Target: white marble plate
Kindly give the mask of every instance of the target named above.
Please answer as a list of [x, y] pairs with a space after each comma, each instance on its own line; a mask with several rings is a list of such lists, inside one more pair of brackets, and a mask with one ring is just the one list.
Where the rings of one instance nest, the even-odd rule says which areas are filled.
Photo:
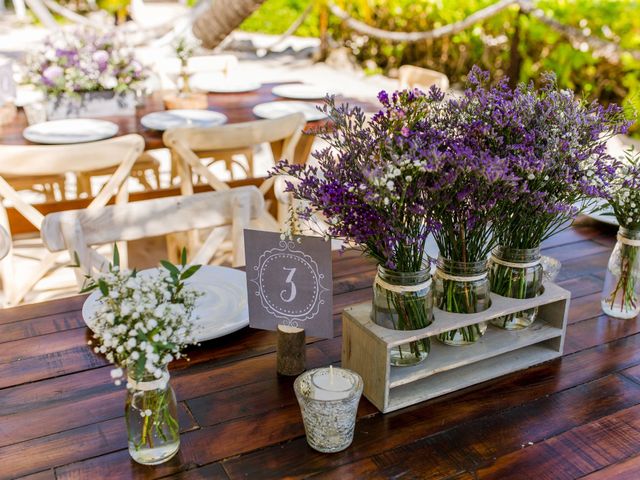
[[[246, 282], [246, 274], [242, 271], [226, 267], [212, 266], [204, 266], [194, 275], [185, 282], [205, 293], [198, 299], [194, 313], [199, 331], [197, 338], [199, 342], [223, 336], [241, 329], [249, 324], [249, 317]], [[92, 318], [99, 305], [100, 291], [94, 291], [86, 300], [82, 309], [83, 318], [88, 327], [93, 330]], [[150, 274], [158, 269], [150, 269], [139, 272], [139, 275]]]
[[329, 95], [336, 93], [320, 86], [308, 84], [285, 84], [277, 86], [272, 89], [273, 94], [280, 97], [299, 100], [313, 100], [322, 99]]
[[253, 109], [253, 113], [260, 118], [271, 119], [275, 119], [294, 113], [300, 112], [304, 113], [306, 121], [316, 121], [326, 118], [326, 114], [316, 109], [316, 104], [296, 101], [277, 101], [258, 104]]
[[38, 123], [27, 127], [23, 132], [24, 138], [34, 143], [47, 144], [70, 144], [90, 142], [110, 138], [114, 136], [118, 133], [119, 127], [115, 123], [103, 120], [87, 119], [65, 119]]
[[259, 82], [248, 79], [222, 77], [217, 75], [203, 73], [201, 74], [195, 74], [191, 77], [189, 82], [191, 87], [196, 90], [214, 93], [243, 93], [257, 90], [263, 85]]
[[184, 127], [207, 127], [221, 125], [227, 122], [227, 117], [223, 114], [218, 112], [207, 110], [200, 110], [179, 109], [175, 110], [169, 110], [150, 113], [142, 117], [140, 121], [143, 126], [151, 130], [164, 131], [171, 128]]

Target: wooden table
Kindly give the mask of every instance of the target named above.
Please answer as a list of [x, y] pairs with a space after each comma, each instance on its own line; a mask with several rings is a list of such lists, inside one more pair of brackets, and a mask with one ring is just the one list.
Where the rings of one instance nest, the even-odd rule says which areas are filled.
[[[265, 83], [258, 90], [244, 93], [227, 93], [221, 94], [211, 93], [207, 94], [208, 109], [222, 113], [228, 117], [228, 123], [236, 123], [259, 120], [252, 112], [253, 107], [261, 103], [275, 101], [287, 101], [285, 99], [278, 97], [271, 93], [273, 87], [283, 83]], [[155, 92], [146, 99], [144, 106], [137, 108], [135, 116], [126, 116], [106, 117], [102, 119], [111, 121], [119, 125], [119, 135], [135, 133], [142, 135], [145, 140], [145, 149], [150, 150], [164, 147], [162, 139], [162, 132], [147, 129], [141, 125], [140, 119], [150, 113], [164, 110], [163, 100], [164, 92]], [[0, 127], [0, 145], [32, 145], [22, 135], [23, 130], [28, 126], [27, 119], [23, 109], [19, 109], [17, 116], [11, 124]], [[305, 134], [301, 137], [296, 150], [296, 158], [307, 158], [312, 146], [314, 136]], [[359, 105], [367, 111], [374, 111], [377, 107], [371, 103], [348, 99], [344, 99], [352, 105]], [[306, 127], [311, 128], [318, 126], [324, 122], [309, 122]]]
[[[85, 344], [89, 336], [79, 313], [84, 296], [0, 311], [0, 478], [13, 478], [28, 475], [31, 480], [62, 478], [85, 479], [170, 478], [195, 479], [271, 479], [304, 477], [346, 479], [377, 478], [448, 479], [504, 478], [566, 479], [586, 476], [590, 479], [640, 479], [640, 320], [612, 320], [600, 313], [599, 299], [606, 263], [616, 237], [613, 228], [583, 220], [574, 228], [557, 235], [545, 244], [545, 252], [564, 262], [558, 282], [573, 293], [564, 358], [383, 416], [366, 399], [361, 402], [354, 443], [346, 452], [320, 455], [307, 446], [291, 380], [275, 376], [274, 333], [246, 329], [190, 350], [191, 362], [179, 361], [172, 363], [172, 383], [179, 399], [182, 442], [179, 455], [163, 466], [140, 467], [129, 459], [123, 413], [125, 388], [112, 385], [108, 365]], [[334, 303], [336, 327], [340, 331], [339, 314], [345, 306], [369, 299], [375, 267], [352, 251], [334, 261]], [[308, 346], [308, 368], [340, 362], [341, 339], [311, 340]]]

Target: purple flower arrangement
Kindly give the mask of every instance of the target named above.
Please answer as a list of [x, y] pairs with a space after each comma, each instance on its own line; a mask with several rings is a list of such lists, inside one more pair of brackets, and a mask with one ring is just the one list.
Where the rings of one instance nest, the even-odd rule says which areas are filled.
[[126, 47], [124, 41], [110, 33], [103, 33], [88, 29], [77, 29], [72, 31], [64, 31], [50, 35], [40, 49], [32, 55], [29, 61], [29, 78], [32, 83], [52, 96], [68, 95], [73, 96], [86, 92], [109, 91], [120, 93], [134, 90], [147, 79], [147, 71], [136, 58], [131, 48]]
[[[559, 90], [552, 75], [547, 76], [540, 89], [526, 83], [510, 89], [507, 79], [489, 87], [489, 74], [475, 67], [469, 74], [467, 87], [460, 97], [446, 98], [436, 87], [425, 93], [417, 90], [378, 94], [383, 108], [368, 121], [361, 110], [329, 100], [324, 108], [330, 119], [329, 127], [319, 134], [330, 146], [314, 155], [318, 164], [302, 165], [278, 164], [273, 172], [294, 177], [287, 185], [294, 197], [305, 202], [298, 213], [302, 219], [311, 220], [315, 212], [322, 212], [328, 224], [328, 235], [348, 239], [388, 269], [411, 273], [423, 268], [425, 238], [432, 233], [444, 261], [457, 265], [475, 265], [487, 262], [490, 252], [499, 245], [512, 250], [538, 248], [541, 242], [565, 226], [579, 212], [575, 205], [591, 197], [605, 197], [619, 167], [606, 152], [606, 139], [627, 129], [629, 124], [618, 106], [605, 107], [576, 99], [571, 91]], [[448, 272], [439, 288], [436, 272], [436, 306], [456, 313], [469, 313], [489, 308], [488, 288], [485, 297], [464, 282], [456, 272]], [[475, 272], [476, 282], [483, 272]]]
[[390, 96], [383, 92], [379, 96], [383, 108], [368, 122], [362, 110], [345, 105], [336, 106], [334, 99], [328, 99], [324, 109], [330, 119], [330, 127], [319, 132], [319, 136], [329, 143], [329, 147], [313, 153], [318, 165], [292, 165], [282, 161], [273, 172], [290, 175], [298, 181], [287, 181], [288, 190], [297, 198], [308, 202], [296, 212], [303, 220], [312, 220], [315, 211], [322, 212], [328, 224], [328, 236], [345, 238], [362, 248], [364, 252], [389, 269], [410, 272], [425, 268], [425, 241], [435, 226], [430, 214], [432, 206], [431, 199], [425, 193], [429, 188], [430, 175], [439, 170], [438, 158], [421, 158], [415, 148], [413, 131], [429, 109], [442, 99], [437, 96], [429, 96], [416, 92], [397, 92]]

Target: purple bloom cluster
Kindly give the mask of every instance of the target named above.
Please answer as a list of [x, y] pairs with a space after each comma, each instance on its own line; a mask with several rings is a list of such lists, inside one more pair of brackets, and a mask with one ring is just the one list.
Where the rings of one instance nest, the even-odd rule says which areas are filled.
[[83, 92], [112, 90], [119, 93], [133, 90], [147, 78], [147, 71], [135, 57], [132, 49], [125, 47], [125, 43], [113, 34], [103, 33], [87, 29], [75, 29], [77, 30], [58, 32], [48, 37], [42, 48], [32, 55], [29, 62], [29, 77], [32, 83], [51, 95], [74, 94]]
[[552, 75], [547, 75], [540, 90], [530, 84], [520, 84], [515, 90], [508, 87], [508, 79], [504, 79], [493, 87], [488, 87], [489, 74], [474, 67], [469, 76], [469, 85], [462, 98], [454, 103], [463, 116], [467, 118], [468, 135], [473, 138], [473, 148], [499, 158], [506, 166], [514, 180], [513, 193], [507, 197], [499, 200], [501, 212], [494, 220], [495, 236], [502, 245], [512, 248], [533, 248], [564, 226], [578, 212], [575, 205], [591, 197], [606, 197], [607, 187], [614, 177], [618, 165], [607, 153], [606, 142], [613, 135], [625, 132], [629, 125], [618, 106], [612, 105], [606, 108], [594, 102], [578, 101], [570, 90], [559, 90]]
[[626, 153], [626, 158], [621, 162], [615, 177], [607, 187], [606, 192], [608, 202], [618, 222], [621, 226], [630, 230], [640, 230], [640, 152], [635, 152], [631, 151]]
[[293, 176], [287, 187], [297, 198], [307, 202], [299, 214], [309, 220], [317, 210], [323, 213], [329, 225], [328, 235], [348, 238], [387, 267], [403, 271], [414, 271], [422, 265], [425, 238], [433, 232], [442, 256], [457, 261], [470, 262], [483, 261], [498, 242], [512, 248], [533, 248], [575, 214], [574, 203], [591, 196], [604, 196], [617, 167], [606, 153], [606, 138], [623, 131], [629, 126], [616, 106], [604, 108], [596, 104], [576, 101], [571, 92], [558, 90], [551, 76], [539, 91], [526, 84], [511, 90], [506, 80], [493, 87], [487, 87], [488, 74], [475, 68], [470, 72], [468, 87], [460, 98], [446, 99], [436, 87], [425, 93], [417, 90], [380, 94], [381, 110], [368, 122], [360, 109], [337, 105], [330, 98], [325, 109], [331, 119], [331, 127], [319, 133], [331, 146], [315, 154], [317, 165], [290, 165], [284, 161], [273, 172]]

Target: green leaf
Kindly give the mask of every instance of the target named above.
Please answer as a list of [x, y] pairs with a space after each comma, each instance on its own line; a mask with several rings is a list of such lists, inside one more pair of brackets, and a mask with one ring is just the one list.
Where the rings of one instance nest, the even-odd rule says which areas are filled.
[[119, 267], [120, 265], [120, 258], [119, 251], [117, 246], [118, 245], [114, 243], [113, 260], [113, 266], [115, 266]]
[[187, 261], [187, 254], [186, 247], [183, 247], [181, 254], [181, 265], [184, 267], [186, 265]]
[[198, 265], [193, 265], [187, 269], [181, 274], [180, 278], [181, 280], [185, 280], [189, 278], [195, 274], [200, 268], [202, 266]]
[[178, 268], [170, 262], [165, 260], [161, 260], [160, 262], [162, 266], [168, 270], [171, 273], [172, 277], [176, 277], [177, 278], [180, 274], [180, 272]]
[[98, 282], [98, 286], [101, 292], [104, 296], [108, 296], [108, 294], [109, 292], [107, 283], [102, 279], [99, 279]]
[[71, 268], [80, 268], [81, 266], [79, 256], [77, 252], [78, 251], [74, 251], [74, 263], [68, 266]]

